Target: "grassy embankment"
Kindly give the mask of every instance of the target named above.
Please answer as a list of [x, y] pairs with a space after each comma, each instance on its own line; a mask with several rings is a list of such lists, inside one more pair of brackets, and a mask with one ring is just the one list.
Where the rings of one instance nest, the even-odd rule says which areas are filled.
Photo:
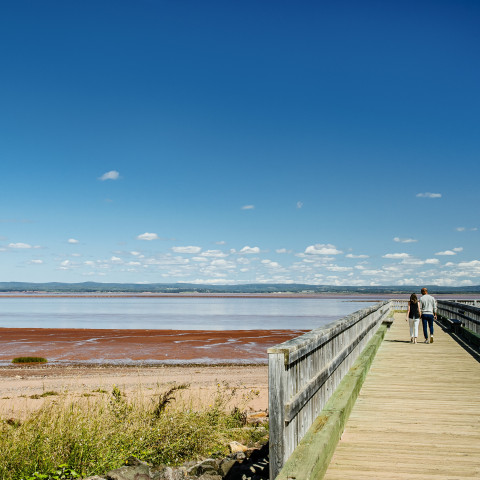
[[101, 474], [124, 465], [127, 458], [133, 456], [154, 464], [166, 464], [173, 465], [202, 457], [222, 456], [228, 453], [228, 443], [235, 440], [245, 444], [266, 440], [267, 432], [265, 428], [246, 425], [246, 417], [242, 410], [256, 392], [252, 391], [242, 398], [243, 405], [231, 406], [235, 391], [226, 385], [219, 385], [215, 394], [208, 405], [197, 408], [192, 400], [188, 402], [181, 400], [181, 391], [189, 386], [177, 385], [165, 392], [159, 392], [154, 397], [154, 401], [139, 391], [128, 399], [116, 386], [111, 393], [99, 390], [73, 400], [64, 395], [54, 395], [51, 391], [44, 406], [21, 420], [3, 418], [0, 423], [0, 478], [4, 480], [63, 478]]

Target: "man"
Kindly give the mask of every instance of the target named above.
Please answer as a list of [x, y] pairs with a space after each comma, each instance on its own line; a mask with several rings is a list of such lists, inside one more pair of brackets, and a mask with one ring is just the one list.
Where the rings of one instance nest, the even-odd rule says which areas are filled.
[[[421, 315], [424, 335], [425, 339], [425, 343], [433, 343], [433, 335], [434, 331], [433, 324], [434, 318], [437, 319], [437, 306], [436, 301], [433, 296], [428, 294], [427, 288], [422, 288], [421, 291], [422, 296], [420, 299]], [[430, 331], [430, 341], [428, 337], [428, 333], [427, 324]]]

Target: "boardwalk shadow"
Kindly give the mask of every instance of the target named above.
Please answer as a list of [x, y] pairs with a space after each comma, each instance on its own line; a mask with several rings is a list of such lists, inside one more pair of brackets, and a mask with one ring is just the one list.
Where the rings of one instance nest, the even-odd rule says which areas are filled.
[[398, 343], [406, 343], [410, 344], [411, 343], [410, 340], [398, 340], [394, 339], [392, 340], [388, 339], [384, 339], [383, 342]]
[[478, 347], [473, 346], [466, 341], [461, 337], [451, 331], [450, 329], [440, 322], [437, 321], [436, 324], [439, 327], [451, 338], [468, 353], [478, 362], [480, 363], [480, 351]]

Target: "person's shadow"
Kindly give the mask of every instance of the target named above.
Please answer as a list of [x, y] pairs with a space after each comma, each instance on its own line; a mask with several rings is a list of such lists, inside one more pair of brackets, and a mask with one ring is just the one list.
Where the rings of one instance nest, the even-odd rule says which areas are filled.
[[399, 343], [411, 343], [410, 340], [383, 340], [384, 342]]

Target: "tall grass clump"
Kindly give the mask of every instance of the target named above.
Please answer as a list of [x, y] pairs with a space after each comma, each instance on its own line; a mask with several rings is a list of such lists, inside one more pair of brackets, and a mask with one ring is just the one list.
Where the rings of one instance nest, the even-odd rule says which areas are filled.
[[174, 400], [178, 391], [188, 387], [185, 385], [175, 385], [166, 392], [157, 394], [153, 400], [140, 394], [128, 399], [116, 386], [110, 394], [73, 400], [64, 396], [49, 402], [22, 421], [3, 420], [0, 424], [0, 478], [4, 480], [29, 480], [35, 478], [56, 478], [51, 472], [58, 471], [59, 467], [83, 477], [101, 474], [124, 465], [127, 458], [133, 456], [153, 464], [164, 464], [173, 465], [207, 456], [226, 454], [228, 443], [234, 440], [246, 443], [258, 440], [267, 432], [245, 427], [245, 417], [238, 407], [232, 409], [229, 404], [234, 392], [226, 386], [220, 386], [208, 406], [195, 408], [193, 403], [185, 403]]

